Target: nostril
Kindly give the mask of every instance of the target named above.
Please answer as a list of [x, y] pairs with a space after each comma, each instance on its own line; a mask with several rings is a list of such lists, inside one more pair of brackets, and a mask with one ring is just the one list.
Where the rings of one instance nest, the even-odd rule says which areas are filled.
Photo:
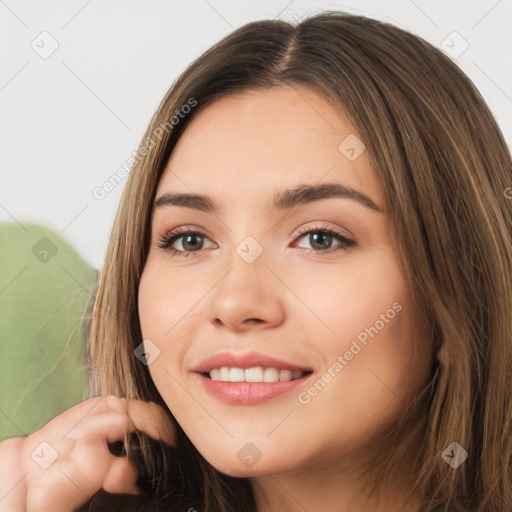
[[244, 322], [250, 323], [254, 323], [258, 324], [264, 322], [262, 319], [256, 318], [250, 318], [252, 319], [248, 319]]

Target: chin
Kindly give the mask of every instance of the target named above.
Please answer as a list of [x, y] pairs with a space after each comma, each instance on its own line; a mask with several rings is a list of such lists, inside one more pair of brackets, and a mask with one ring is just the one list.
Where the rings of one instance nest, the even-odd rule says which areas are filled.
[[[230, 476], [240, 478], [245, 478], [282, 473], [287, 471], [297, 466], [297, 462], [287, 462], [286, 457], [282, 454], [274, 452], [271, 456], [266, 456], [248, 443], [240, 449], [227, 450], [225, 446], [221, 448], [222, 451], [214, 453], [210, 450], [206, 453], [200, 452], [203, 457], [218, 471]], [[233, 452], [233, 456], [228, 455]]]

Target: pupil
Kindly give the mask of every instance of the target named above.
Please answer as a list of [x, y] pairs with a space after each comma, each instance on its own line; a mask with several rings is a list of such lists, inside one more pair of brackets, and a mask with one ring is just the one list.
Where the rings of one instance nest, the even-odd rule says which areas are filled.
[[[332, 235], [325, 233], [316, 232], [309, 235], [313, 237], [314, 243], [317, 243], [318, 243], [317, 238], [319, 237], [323, 237], [325, 242], [326, 240], [328, 244], [319, 244], [321, 249], [322, 248], [328, 248], [329, 244], [330, 240], [331, 242]], [[314, 247], [314, 244], [310, 244]]]
[[193, 235], [188, 235], [185, 237], [183, 245], [185, 250], [192, 250], [196, 248], [201, 246], [201, 243], [194, 245], [193, 242], [190, 248], [187, 248], [187, 244], [188, 246], [189, 244], [190, 239], [199, 238], [201, 236], [192, 234]]

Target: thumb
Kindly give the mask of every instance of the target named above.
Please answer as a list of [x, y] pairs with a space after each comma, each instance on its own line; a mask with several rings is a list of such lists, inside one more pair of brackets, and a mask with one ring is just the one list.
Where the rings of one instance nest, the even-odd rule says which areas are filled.
[[103, 489], [109, 493], [130, 494], [141, 494], [136, 484], [137, 478], [137, 472], [135, 468], [128, 458], [129, 457], [120, 457], [112, 456], [112, 461], [110, 467], [103, 484]]

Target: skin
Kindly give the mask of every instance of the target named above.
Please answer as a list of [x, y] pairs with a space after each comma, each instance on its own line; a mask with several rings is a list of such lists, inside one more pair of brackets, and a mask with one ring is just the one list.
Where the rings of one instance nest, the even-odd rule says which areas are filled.
[[0, 511], [5, 512], [66, 512], [76, 510], [101, 489], [111, 493], [139, 494], [139, 490], [136, 485], [137, 473], [135, 468], [126, 456], [121, 457], [115, 456], [109, 451], [107, 443], [122, 441], [127, 433], [134, 430], [142, 431], [154, 438], [171, 445], [175, 443], [173, 427], [165, 411], [157, 404], [108, 396], [88, 399], [58, 415], [41, 429], [25, 437], [14, 437], [0, 443]]
[[[148, 370], [167, 405], [200, 453], [218, 470], [231, 475], [251, 478], [259, 512], [274, 510], [308, 510], [339, 511], [341, 503], [358, 512], [395, 509], [405, 491], [398, 482], [391, 503], [366, 504], [360, 493], [356, 464], [369, 459], [383, 432], [396, 422], [405, 405], [426, 385], [432, 347], [427, 341], [428, 332], [412, 302], [392, 247], [386, 211], [375, 211], [350, 198], [330, 198], [302, 205], [285, 212], [268, 209], [274, 193], [303, 184], [334, 182], [357, 189], [370, 197], [382, 209], [383, 200], [375, 173], [369, 165], [364, 152], [352, 162], [337, 148], [348, 135], [356, 133], [341, 111], [311, 88], [285, 86], [268, 90], [251, 91], [219, 99], [198, 113], [183, 133], [158, 184], [156, 198], [169, 191], [210, 195], [221, 208], [215, 215], [172, 204], [155, 210], [151, 225], [151, 247], [140, 282], [138, 301], [142, 334], [161, 351]], [[315, 369], [315, 375], [294, 391], [255, 405], [224, 404], [207, 394], [193, 368], [209, 356], [225, 350], [240, 353], [253, 350]], [[364, 328], [371, 326], [397, 302], [402, 308], [307, 404], [299, 403], [298, 394], [306, 391], [345, 353]], [[205, 234], [186, 246], [184, 236], [173, 242], [174, 250], [189, 250], [187, 258], [156, 247], [161, 236], [180, 225]], [[346, 251], [334, 237], [324, 250], [308, 233], [326, 226], [357, 242]], [[248, 236], [252, 236], [264, 250], [250, 265], [239, 256], [235, 248]], [[236, 454], [248, 441], [256, 446], [262, 458], [249, 468]]]

